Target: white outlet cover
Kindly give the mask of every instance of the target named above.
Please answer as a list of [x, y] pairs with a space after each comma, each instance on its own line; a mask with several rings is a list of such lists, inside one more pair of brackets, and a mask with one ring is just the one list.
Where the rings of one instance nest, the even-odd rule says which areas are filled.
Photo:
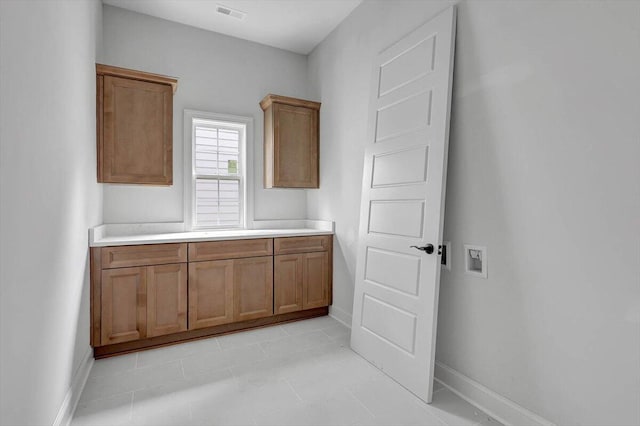
[[[464, 244], [464, 256], [465, 274], [481, 278], [488, 279], [488, 261], [487, 250], [486, 246], [472, 245], [468, 244]], [[473, 267], [471, 254], [473, 250], [474, 253], [479, 253], [480, 259], [480, 269], [474, 268]]]

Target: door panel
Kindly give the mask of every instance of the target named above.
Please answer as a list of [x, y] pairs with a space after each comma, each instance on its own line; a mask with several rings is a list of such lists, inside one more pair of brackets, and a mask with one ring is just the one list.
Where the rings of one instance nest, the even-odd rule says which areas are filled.
[[432, 92], [429, 90], [401, 99], [395, 103], [381, 107], [376, 112], [376, 124], [375, 133], [377, 142], [383, 141], [389, 138], [416, 131], [425, 128], [430, 124], [431, 116], [431, 106]]
[[418, 296], [420, 275], [420, 266], [421, 260], [419, 256], [371, 247], [368, 247], [366, 253], [364, 277], [368, 282], [400, 291], [414, 296]]
[[233, 322], [233, 260], [221, 260], [219, 261], [197, 262], [189, 264], [189, 318], [188, 329], [195, 329], [213, 326]]
[[378, 199], [370, 202], [369, 211], [369, 233], [386, 234], [391, 236], [420, 237], [423, 231], [424, 211], [425, 199], [413, 200]]
[[[437, 247], [442, 241], [442, 236], [455, 30], [455, 7], [451, 7], [378, 55], [374, 64], [364, 171], [351, 343], [353, 349], [426, 402], [431, 402], [432, 390], [440, 265]], [[409, 246], [423, 246], [429, 243], [436, 247], [436, 251], [430, 255]]]
[[374, 155], [373, 161], [372, 188], [390, 185], [409, 184], [424, 182], [426, 179], [427, 159], [428, 147], [417, 148], [393, 151]]
[[158, 336], [187, 330], [187, 264], [183, 263], [158, 266], [147, 267], [147, 337]]
[[104, 118], [103, 142], [104, 140], [103, 177], [105, 182], [120, 183], [143, 183], [168, 185], [172, 183], [172, 131], [173, 91], [170, 85], [160, 84], [106, 75], [103, 79], [104, 89], [103, 98]]
[[274, 186], [287, 187], [318, 187], [317, 165], [318, 161], [318, 140], [317, 136], [318, 122], [318, 111], [313, 109], [277, 103], [273, 103], [273, 110], [275, 126], [274, 134]]
[[411, 355], [414, 353], [416, 322], [416, 315], [401, 308], [392, 305], [374, 297], [369, 295], [364, 295], [362, 310], [362, 315], [361, 326], [380, 339], [384, 340]]
[[318, 252], [316, 253], [308, 253], [304, 254], [303, 263], [303, 308], [308, 309], [325, 306], [329, 305], [329, 252]]
[[380, 66], [380, 76], [379, 95], [383, 96], [392, 91], [402, 86], [414, 81], [428, 73], [433, 71], [434, 61], [435, 35], [422, 40], [396, 57]]
[[270, 256], [262, 257], [242, 259], [234, 259], [233, 276], [234, 309], [235, 315], [235, 319], [239, 321], [270, 316], [273, 314], [273, 258]]
[[274, 257], [274, 313], [277, 314], [303, 310], [303, 264], [304, 254], [293, 254], [291, 255], [282, 255]]
[[146, 268], [137, 267], [108, 270], [102, 270], [101, 307], [101, 345], [119, 343], [134, 340], [146, 337]]

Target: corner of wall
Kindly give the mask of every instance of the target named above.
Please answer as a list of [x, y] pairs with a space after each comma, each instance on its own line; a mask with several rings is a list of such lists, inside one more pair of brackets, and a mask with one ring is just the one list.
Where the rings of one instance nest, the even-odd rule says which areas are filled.
[[67, 392], [53, 424], [55, 426], [66, 426], [70, 424], [81, 395], [88, 378], [94, 362], [92, 347], [89, 347], [86, 352], [79, 366], [75, 372], [70, 386]]

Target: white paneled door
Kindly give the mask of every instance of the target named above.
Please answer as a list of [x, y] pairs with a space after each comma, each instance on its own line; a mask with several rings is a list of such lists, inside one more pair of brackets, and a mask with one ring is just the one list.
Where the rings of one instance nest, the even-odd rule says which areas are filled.
[[365, 156], [351, 344], [353, 349], [426, 402], [431, 402], [440, 268], [438, 249], [442, 236], [455, 32], [456, 9], [452, 6], [377, 56], [374, 68], [369, 115], [369, 128]]

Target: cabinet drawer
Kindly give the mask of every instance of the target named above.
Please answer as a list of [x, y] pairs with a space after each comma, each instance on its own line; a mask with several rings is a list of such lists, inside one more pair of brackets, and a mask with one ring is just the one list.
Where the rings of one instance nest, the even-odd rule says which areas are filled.
[[216, 260], [265, 256], [273, 255], [273, 239], [249, 239], [245, 240], [236, 240], [207, 242], [189, 243], [189, 262], [198, 261]]
[[280, 238], [276, 238], [274, 242], [274, 250], [276, 255], [309, 252], [327, 251], [330, 249], [332, 241], [332, 235], [327, 235], [323, 236], [293, 237]]
[[101, 250], [102, 268], [106, 269], [137, 266], [152, 265], [187, 262], [187, 243], [180, 244], [167, 244], [147, 245], [125, 246], [103, 247]]

